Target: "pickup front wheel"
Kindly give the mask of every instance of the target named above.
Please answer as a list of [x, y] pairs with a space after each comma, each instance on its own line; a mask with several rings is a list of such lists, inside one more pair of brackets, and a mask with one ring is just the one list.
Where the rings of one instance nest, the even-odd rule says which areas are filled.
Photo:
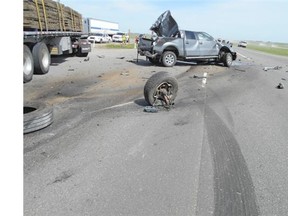
[[232, 58], [232, 54], [228, 52], [224, 54], [223, 62], [226, 67], [230, 67], [232, 64], [233, 59]]
[[177, 58], [174, 52], [170, 51], [165, 51], [162, 55], [162, 62], [163, 66], [167, 67], [171, 67], [175, 65], [177, 60]]

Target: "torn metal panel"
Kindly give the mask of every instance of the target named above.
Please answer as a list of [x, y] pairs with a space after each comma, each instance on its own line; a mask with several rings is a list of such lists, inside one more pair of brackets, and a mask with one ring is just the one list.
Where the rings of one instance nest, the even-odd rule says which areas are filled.
[[171, 15], [171, 13], [169, 9], [159, 16], [159, 17], [156, 21], [151, 27], [150, 30], [154, 31], [157, 35], [158, 36], [163, 37], [172, 37], [176, 35], [179, 31], [178, 25], [177, 23]]

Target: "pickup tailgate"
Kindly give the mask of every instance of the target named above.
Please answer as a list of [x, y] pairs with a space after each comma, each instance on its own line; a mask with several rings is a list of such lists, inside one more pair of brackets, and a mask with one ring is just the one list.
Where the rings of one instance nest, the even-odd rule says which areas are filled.
[[145, 38], [141, 37], [140, 39], [139, 37], [138, 50], [145, 51], [152, 51], [152, 43], [153, 43], [152, 39]]

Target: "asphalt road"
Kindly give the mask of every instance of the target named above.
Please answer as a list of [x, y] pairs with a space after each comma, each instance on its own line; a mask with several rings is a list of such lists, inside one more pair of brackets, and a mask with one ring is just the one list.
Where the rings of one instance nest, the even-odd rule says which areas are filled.
[[[172, 68], [153, 66], [141, 56], [137, 63], [135, 50], [110, 50], [95, 48], [88, 59], [72, 57], [62, 58], [54, 58], [49, 74], [42, 76], [35, 76], [32, 82], [24, 85], [24, 101], [43, 100], [54, 107], [54, 122], [46, 128], [39, 131], [24, 135], [24, 214], [28, 216], [37, 215], [104, 215], [154, 215], [205, 215], [221, 216], [262, 215], [288, 215], [288, 150], [287, 146], [288, 134], [287, 94], [288, 66], [287, 58], [268, 55], [240, 48], [235, 48], [239, 55], [231, 68], [211, 64], [201, 65], [178, 63]], [[143, 94], [143, 88], [148, 78], [155, 73], [164, 70], [176, 76], [179, 83], [179, 91], [173, 108], [169, 111], [161, 110], [157, 113], [147, 113], [142, 111], [146, 105]], [[265, 66], [269, 67], [282, 66], [278, 69], [263, 70]], [[284, 89], [275, 88], [280, 82], [284, 85]], [[203, 80], [204, 73], [207, 73], [206, 84]]]

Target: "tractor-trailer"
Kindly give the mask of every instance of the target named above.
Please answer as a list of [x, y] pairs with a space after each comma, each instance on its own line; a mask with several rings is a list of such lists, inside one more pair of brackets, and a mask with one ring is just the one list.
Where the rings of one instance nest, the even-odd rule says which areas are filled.
[[23, 67], [24, 83], [30, 82], [32, 79], [34, 74], [45, 74], [49, 71], [51, 60], [51, 55], [59, 55], [75, 53], [78, 56], [86, 57], [91, 50], [91, 45], [87, 39], [88, 35], [85, 35], [83, 25], [82, 15], [76, 11], [56, 1], [48, 0], [23, 0]]
[[83, 21], [84, 28], [84, 32], [88, 34], [88, 35], [92, 35], [98, 33], [107, 34], [111, 36], [119, 32], [119, 24], [115, 22], [112, 22], [98, 19], [90, 18], [84, 18]]

